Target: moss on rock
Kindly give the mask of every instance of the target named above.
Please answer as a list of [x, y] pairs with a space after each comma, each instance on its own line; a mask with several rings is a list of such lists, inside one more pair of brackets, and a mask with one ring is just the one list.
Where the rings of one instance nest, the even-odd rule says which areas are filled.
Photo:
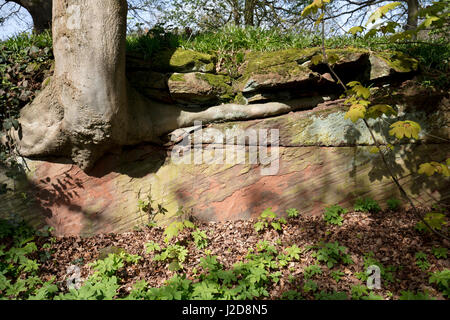
[[169, 77], [169, 81], [182, 82], [186, 82], [186, 80], [184, 76], [184, 74], [180, 73], [174, 73]]
[[251, 52], [247, 53], [245, 58], [247, 65], [243, 74], [255, 72], [271, 67], [284, 64], [291, 62], [296, 62], [297, 64], [301, 64], [308, 61], [311, 57], [320, 51], [319, 48], [313, 48], [301, 49], [291, 48], [277, 51], [269, 52]]
[[153, 64], [152, 68], [158, 71], [169, 72], [189, 72], [196, 71], [212, 73], [215, 69], [215, 56], [190, 50], [186, 50], [178, 47], [176, 50], [167, 50], [156, 53], [152, 59]]

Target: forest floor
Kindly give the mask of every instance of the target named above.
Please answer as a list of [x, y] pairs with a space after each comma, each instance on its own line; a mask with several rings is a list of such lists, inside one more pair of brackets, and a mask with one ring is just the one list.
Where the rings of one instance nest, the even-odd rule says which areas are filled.
[[[101, 258], [101, 254], [115, 247], [124, 249], [127, 253], [140, 255], [142, 259], [136, 264], [127, 266], [121, 273], [121, 280], [119, 292], [128, 293], [136, 281], [145, 279], [151, 287], [159, 287], [176, 274], [186, 274], [187, 278], [196, 282], [200, 259], [208, 254], [216, 257], [226, 270], [239, 261], [245, 261], [249, 248], [255, 249], [259, 241], [266, 240], [276, 247], [279, 252], [294, 244], [303, 250], [299, 260], [290, 262], [281, 271], [279, 281], [270, 284], [267, 289], [269, 295], [268, 299], [281, 299], [284, 293], [293, 290], [301, 292], [303, 299], [315, 299], [315, 294], [321, 291], [344, 292], [351, 298], [353, 287], [359, 285], [366, 286], [366, 282], [357, 278], [358, 273], [365, 273], [368, 264], [373, 264], [375, 260], [382, 266], [381, 289], [374, 289], [373, 293], [387, 299], [398, 299], [402, 291], [423, 292], [436, 299], [445, 299], [434, 284], [429, 284], [430, 273], [450, 268], [450, 260], [446, 258], [437, 259], [433, 252], [433, 248], [448, 247], [447, 241], [416, 230], [415, 226], [418, 221], [411, 212], [402, 211], [396, 212], [386, 211], [374, 214], [359, 212], [352, 212], [345, 214], [342, 226], [327, 224], [322, 217], [305, 217], [289, 218], [280, 231], [267, 228], [257, 233], [254, 227], [256, 220], [217, 222], [206, 223], [195, 221], [195, 225], [207, 234], [208, 246], [199, 250], [191, 239], [190, 229], [184, 229], [171, 243], [177, 242], [186, 246], [189, 251], [181, 271], [169, 271], [166, 263], [152, 260], [154, 253], [146, 253], [145, 244], [154, 241], [162, 247], [167, 245], [164, 241], [164, 229], [157, 227], [145, 227], [140, 230], [118, 234], [102, 234], [87, 238], [73, 237], [57, 237], [51, 241], [51, 257], [40, 266], [40, 276], [44, 281], [54, 276], [61, 290], [68, 291], [65, 287], [68, 267], [72, 264], [80, 265], [82, 279], [86, 279], [94, 270], [87, 264]], [[305, 250], [308, 246], [316, 245], [321, 241], [330, 243], [338, 241], [340, 246], [345, 246], [354, 263], [346, 265], [337, 264], [331, 269], [313, 257], [314, 250]], [[308, 278], [317, 284], [317, 289], [302, 291], [307, 281], [304, 271], [306, 267], [318, 264], [323, 272]], [[425, 258], [415, 258], [418, 251], [426, 254]], [[48, 238], [40, 238], [36, 242], [48, 242]], [[425, 262], [421, 270], [419, 260]]]

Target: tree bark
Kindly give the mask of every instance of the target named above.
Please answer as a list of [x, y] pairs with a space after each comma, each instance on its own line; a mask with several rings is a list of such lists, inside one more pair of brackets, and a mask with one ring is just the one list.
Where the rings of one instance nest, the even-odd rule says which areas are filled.
[[254, 26], [254, 10], [255, 12], [256, 1], [254, 0], [246, 0], [245, 3], [244, 14], [245, 26]]
[[414, 30], [417, 28], [418, 24], [418, 20], [419, 2], [418, 0], [407, 0], [408, 8], [407, 24], [405, 28], [407, 30]]
[[21, 110], [20, 120], [21, 130], [11, 132], [16, 141], [18, 153], [23, 156], [39, 158], [46, 156], [69, 158], [82, 169], [86, 170], [92, 167], [103, 154], [110, 149], [126, 145], [133, 145], [144, 142], [161, 143], [159, 137], [175, 129], [192, 125], [196, 119], [205, 122], [249, 119], [276, 115], [294, 110], [291, 106], [280, 103], [256, 104], [251, 106], [231, 104], [212, 107], [201, 112], [187, 112], [174, 105], [169, 105], [149, 100], [138, 93], [128, 85], [125, 75], [125, 61], [127, 2], [123, 0], [53, 0], [53, 24], [52, 29], [55, 63], [55, 71], [49, 85], [45, 87], [32, 103]]
[[34, 30], [36, 33], [40, 33], [46, 30], [51, 29], [52, 21], [52, 0], [10, 0], [10, 1], [18, 4], [27, 10], [30, 14], [32, 18]]

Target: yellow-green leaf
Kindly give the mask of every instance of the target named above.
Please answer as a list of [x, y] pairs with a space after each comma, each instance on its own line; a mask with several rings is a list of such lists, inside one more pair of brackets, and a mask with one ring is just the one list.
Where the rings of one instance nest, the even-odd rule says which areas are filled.
[[311, 14], [315, 14], [319, 8], [321, 8], [323, 4], [321, 0], [314, 0], [311, 4], [305, 7], [301, 14], [302, 18]]
[[383, 6], [374, 11], [370, 16], [366, 24], [366, 26], [374, 22], [383, 17], [390, 11], [402, 4], [399, 2], [392, 2], [394, 3], [390, 3]]
[[427, 174], [425, 175], [430, 176], [436, 173], [441, 174], [446, 177], [450, 177], [450, 172], [449, 168], [447, 164], [440, 163], [432, 161], [433, 162], [428, 163], [424, 163], [419, 166], [419, 168], [418, 172], [421, 174]]
[[377, 118], [385, 114], [388, 116], [391, 115], [396, 115], [397, 113], [391, 106], [384, 104], [379, 104], [377, 105], [371, 106], [367, 111], [366, 117], [369, 118]]
[[434, 174], [436, 170], [435, 166], [431, 163], [424, 163], [419, 166], [418, 174], [425, 174], [428, 176], [430, 176]]
[[370, 148], [369, 151], [369, 152], [374, 154], [379, 153], [380, 149], [379, 151], [378, 147], [374, 146]]
[[418, 133], [420, 132], [421, 128], [419, 124], [413, 121], [407, 120], [405, 121], [398, 121], [393, 124], [390, 126], [391, 130], [389, 132], [390, 135], [394, 136], [394, 134], [397, 139], [401, 139], [404, 137], [418, 139]]
[[353, 87], [357, 85], [361, 85], [362, 84], [358, 81], [352, 81], [348, 83], [347, 84], [348, 87]]
[[353, 35], [357, 35], [356, 34], [363, 31], [365, 29], [361, 26], [355, 26], [351, 28], [349, 28], [351, 29], [347, 32]]
[[441, 20], [440, 19], [440, 18], [436, 16], [431, 16], [424, 20], [424, 22], [420, 25], [422, 25], [426, 28], [430, 27], [433, 23], [435, 21]]
[[354, 123], [359, 119], [364, 118], [366, 112], [366, 108], [362, 105], [358, 104], [355, 104], [351, 106], [349, 110], [345, 115], [345, 119], [349, 119]]
[[333, 65], [334, 64], [340, 60], [340, 57], [336, 54], [329, 54], [328, 57], [328, 62]]
[[361, 85], [357, 85], [353, 87], [353, 91], [359, 96], [363, 98], [368, 99], [370, 96], [370, 90], [367, 88]]
[[321, 23], [324, 16], [324, 14], [323, 12], [315, 22], [314, 25], [317, 26]]
[[314, 56], [311, 59], [311, 63], [315, 65], [316, 65], [322, 62], [323, 61], [323, 57], [322, 54], [318, 54]]

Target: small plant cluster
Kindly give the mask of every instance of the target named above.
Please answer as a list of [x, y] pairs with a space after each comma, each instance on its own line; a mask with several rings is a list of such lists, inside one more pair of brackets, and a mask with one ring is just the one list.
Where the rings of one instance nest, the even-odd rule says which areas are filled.
[[[323, 218], [327, 223], [336, 225], [341, 226], [344, 220], [343, 215], [349, 211], [340, 206], [336, 204], [337, 205], [332, 205], [325, 208]], [[354, 210], [361, 212], [377, 213], [382, 210], [378, 203], [374, 200], [368, 197], [357, 199], [354, 205]], [[401, 201], [395, 198], [390, 198], [386, 203], [388, 207], [391, 211], [398, 211], [401, 206]]]
[[324, 220], [328, 223], [336, 225], [341, 226], [344, 220], [342, 216], [343, 214], [347, 213], [347, 210], [338, 205], [331, 205], [333, 206], [326, 207], [324, 213]]
[[[4, 245], [0, 245], [0, 298], [17, 299], [42, 300], [50, 298], [59, 290], [54, 283], [54, 279], [47, 281], [43, 281], [39, 278], [38, 273], [40, 264], [38, 262], [39, 254], [44, 252], [49, 253], [48, 251], [39, 249], [34, 241], [35, 232], [24, 221], [11, 221], [0, 219], [0, 239], [10, 239], [11, 244], [8, 246]], [[48, 245], [44, 243], [44, 248], [47, 249]]]
[[287, 223], [285, 222], [288, 222], [283, 218], [278, 218], [278, 215], [269, 208], [268, 208], [263, 211], [258, 219], [258, 220], [259, 221], [254, 224], [255, 231], [259, 232], [269, 228], [271, 228], [276, 231], [282, 231], [282, 225]]
[[381, 281], [387, 283], [385, 284], [391, 283], [395, 281], [395, 272], [397, 271], [397, 267], [393, 266], [385, 266], [380, 262], [376, 259], [374, 254], [371, 250], [370, 252], [364, 254], [363, 258], [364, 264], [363, 271], [356, 273], [356, 277], [362, 281], [367, 281], [368, 277], [366, 270], [371, 266], [378, 266], [380, 270]]
[[423, 252], [420, 251], [415, 254], [416, 264], [422, 271], [426, 271], [430, 266], [427, 255]]
[[[346, 249], [337, 242], [331, 243], [322, 242], [303, 249], [294, 244], [283, 248], [280, 238], [274, 241], [260, 240], [254, 248], [250, 248], [244, 259], [227, 268], [219, 261], [219, 257], [207, 253], [195, 267], [189, 277], [183, 270], [183, 266], [189, 255], [188, 248], [182, 244], [186, 241], [192, 241], [198, 249], [204, 249], [207, 244], [206, 232], [194, 226], [186, 238], [177, 237], [178, 241], [167, 240], [164, 246], [152, 241], [145, 245], [146, 252], [153, 254], [153, 262], [167, 264], [176, 274], [161, 287], [152, 287], [144, 280], [136, 281], [130, 292], [122, 290], [130, 266], [139, 263], [146, 258], [118, 250], [87, 265], [94, 271], [86, 280], [80, 279], [79, 286], [71, 286], [66, 291], [64, 283], [55, 283], [54, 279], [45, 282], [39, 278], [39, 259], [48, 259], [45, 252], [51, 257], [51, 244], [55, 240], [51, 235], [51, 228], [44, 228], [37, 233], [22, 221], [12, 221], [0, 220], [0, 238], [4, 244], [0, 246], [0, 299], [73, 300], [99, 300], [122, 299], [128, 300], [151, 299], [261, 299], [269, 296], [269, 291], [291, 268], [292, 264], [301, 261], [302, 255], [308, 250], [313, 250], [312, 255], [319, 263], [306, 266], [303, 271], [303, 279], [291, 276], [288, 281], [298, 289], [285, 291], [282, 299], [302, 299], [306, 297], [318, 300], [377, 300], [383, 298], [362, 285], [352, 286], [350, 296], [344, 292], [319, 290], [317, 279], [324, 275], [324, 265], [328, 268], [332, 279], [338, 283], [346, 274], [336, 266], [354, 263]], [[428, 282], [448, 297], [450, 293], [450, 271], [445, 269], [431, 274]], [[373, 253], [369, 252], [364, 257], [364, 270], [373, 264], [380, 267], [382, 281], [395, 282], [394, 272], [398, 269], [392, 266], [385, 267], [376, 260]], [[417, 300], [432, 299], [427, 292], [402, 291], [399, 300]], [[417, 252], [416, 259], [418, 267], [427, 270], [427, 255], [422, 252]], [[434, 246], [431, 251], [437, 259], [446, 259], [448, 249]], [[37, 235], [46, 241], [39, 248], [34, 240]], [[361, 272], [359, 278], [363, 281], [367, 281], [367, 273]], [[75, 266], [83, 261], [72, 261]]]
[[354, 205], [354, 210], [358, 212], [362, 212], [377, 213], [382, 210], [378, 203], [374, 200], [370, 198], [360, 198], [358, 199], [357, 199]]
[[[149, 193], [146, 200], [139, 199], [138, 202], [138, 207], [139, 211], [145, 213], [148, 217], [147, 226], [151, 227], [156, 226], [155, 218], [159, 215], [166, 216], [164, 215], [168, 212], [166, 208], [165, 208], [160, 204], [155, 205], [153, 199], [152, 199], [150, 194]], [[142, 215], [141, 217], [141, 222], [142, 220]]]
[[317, 259], [317, 260], [326, 264], [328, 268], [333, 268], [333, 266], [340, 263], [347, 264], [352, 264], [353, 262], [350, 256], [347, 252], [347, 248], [340, 245], [336, 240], [334, 243], [330, 243], [320, 242], [318, 245], [310, 247], [318, 250], [311, 255]]

